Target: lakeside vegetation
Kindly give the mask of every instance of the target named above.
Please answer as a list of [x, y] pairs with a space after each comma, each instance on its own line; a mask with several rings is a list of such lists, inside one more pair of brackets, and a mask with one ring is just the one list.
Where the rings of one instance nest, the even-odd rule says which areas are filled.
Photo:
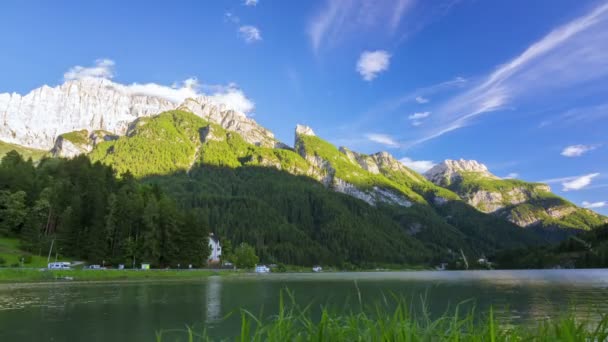
[[0, 284], [5, 283], [34, 283], [64, 281], [111, 281], [134, 280], [177, 280], [198, 279], [216, 275], [224, 274], [231, 271], [203, 270], [119, 270], [114, 269], [100, 270], [79, 269], [63, 270], [54, 270], [27, 268], [6, 268], [0, 270]]
[[587, 232], [575, 236], [571, 236], [557, 245], [540, 246], [535, 248], [524, 248], [502, 251], [493, 256], [493, 260], [499, 268], [508, 269], [533, 269], [556, 268], [604, 268], [608, 267], [608, 224]]
[[555, 342], [604, 341], [608, 340], [608, 315], [599, 312], [597, 317], [576, 317], [575, 311], [566, 312], [560, 318], [543, 320], [534, 326], [516, 326], [497, 320], [492, 309], [480, 315], [472, 309], [467, 311], [457, 306], [453, 311], [444, 313], [440, 318], [432, 318], [425, 305], [421, 304], [421, 308], [414, 308], [403, 299], [395, 296], [386, 298], [383, 304], [378, 304], [369, 310], [360, 309], [346, 312], [335, 311], [324, 307], [318, 315], [313, 313], [313, 309], [309, 306], [302, 308], [296, 304], [292, 295], [287, 300], [281, 292], [278, 311], [276, 315], [265, 318], [262, 314], [256, 315], [243, 308], [239, 310], [241, 322], [240, 329], [232, 337], [220, 336], [213, 336], [213, 332], [205, 329], [201, 331], [188, 327], [182, 330], [156, 331], [156, 342], [179, 341], [210, 341], [223, 340], [250, 341], [427, 341], [489, 341], [493, 342], [514, 341]]

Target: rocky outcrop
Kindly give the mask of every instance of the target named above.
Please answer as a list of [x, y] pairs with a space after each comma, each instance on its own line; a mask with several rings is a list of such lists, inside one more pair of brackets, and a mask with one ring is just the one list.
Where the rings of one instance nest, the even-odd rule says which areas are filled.
[[486, 166], [474, 160], [467, 160], [462, 159], [458, 160], [446, 160], [443, 162], [436, 165], [425, 173], [424, 175], [427, 179], [440, 186], [448, 186], [461, 177], [462, 173], [466, 172], [469, 173], [474, 173], [479, 176], [494, 179], [500, 179], [500, 178], [490, 173]]
[[86, 130], [82, 130], [78, 131], [70, 132], [61, 135], [57, 138], [51, 152], [54, 157], [73, 158], [79, 155], [91, 152], [96, 145], [105, 141], [110, 141], [118, 139], [118, 136], [102, 130], [97, 130], [90, 133]]
[[[323, 158], [313, 151], [308, 152], [302, 137], [307, 136], [316, 137], [313, 130], [309, 126], [297, 125], [294, 145], [296, 152], [312, 165], [316, 170], [320, 170], [318, 180], [327, 187], [337, 192], [343, 193], [362, 200], [371, 205], [376, 205], [379, 203], [385, 203], [408, 207], [412, 206], [412, 202], [396, 191], [383, 188], [378, 186], [374, 186], [370, 188], [362, 188], [336, 176], [336, 170], [330, 161]], [[377, 164], [372, 157], [354, 152], [342, 147], [338, 151], [345, 156], [343, 157], [338, 154], [338, 158], [345, 158], [351, 163], [361, 169], [361, 173], [369, 172], [371, 174], [378, 174], [379, 172]]]
[[[429, 170], [424, 176], [438, 185], [447, 187], [457, 193], [465, 202], [483, 212], [499, 216], [521, 227], [532, 227], [542, 223], [544, 227], [560, 227], [560, 225], [571, 228], [573, 222], [566, 222], [569, 216], [575, 213], [580, 213], [584, 217], [593, 217], [592, 221], [597, 219], [596, 215], [585, 212], [571, 203], [552, 194], [549, 186], [545, 184], [529, 183], [517, 180], [502, 179], [490, 173], [486, 166], [474, 160], [446, 160]], [[594, 227], [578, 217], [576, 220], [581, 229], [586, 229]]]
[[215, 123], [227, 130], [235, 132], [242, 136], [244, 140], [257, 146], [276, 148], [286, 148], [286, 145], [277, 141], [274, 136], [273, 133], [258, 124], [253, 119], [249, 118], [244, 114], [234, 110], [228, 109], [225, 105], [216, 103], [208, 97], [203, 96], [192, 99], [190, 98], [185, 100], [177, 109], [189, 111], [201, 117], [210, 122]]
[[295, 130], [296, 140], [298, 136], [316, 136], [313, 130], [308, 126], [297, 124]]
[[372, 157], [367, 155], [354, 152], [345, 147], [339, 147], [339, 151], [346, 155], [349, 160], [353, 163], [358, 165], [365, 170], [373, 174], [379, 174], [380, 172], [378, 166]]

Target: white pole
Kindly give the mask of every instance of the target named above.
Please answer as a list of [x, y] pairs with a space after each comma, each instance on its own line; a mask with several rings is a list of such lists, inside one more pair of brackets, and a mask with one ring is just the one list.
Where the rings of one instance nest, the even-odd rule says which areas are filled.
[[54, 240], [53, 238], [50, 248], [49, 253], [47, 259], [47, 263], [51, 262], [50, 261], [50, 259], [54, 243], [55, 238]]

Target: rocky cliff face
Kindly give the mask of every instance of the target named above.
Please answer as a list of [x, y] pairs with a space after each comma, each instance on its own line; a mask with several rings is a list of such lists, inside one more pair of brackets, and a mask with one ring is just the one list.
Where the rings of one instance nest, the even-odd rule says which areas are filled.
[[[373, 181], [371, 176], [380, 173], [378, 166], [372, 157], [354, 152], [342, 147], [338, 149], [328, 143], [317, 138], [313, 130], [309, 126], [296, 125], [295, 151], [317, 169], [322, 171], [319, 180], [327, 187], [337, 192], [343, 193], [362, 200], [372, 205], [380, 203], [386, 203], [405, 207], [409, 207], [413, 204], [405, 195], [394, 189], [389, 189]], [[358, 179], [367, 186], [355, 183]], [[310, 146], [315, 144], [319, 146]]]
[[82, 154], [90, 153], [97, 144], [106, 141], [110, 141], [118, 139], [118, 136], [102, 130], [98, 130], [91, 132], [85, 130], [76, 131], [62, 134], [58, 136], [53, 147], [50, 152], [55, 157], [72, 158]]
[[461, 178], [462, 174], [468, 172], [475, 173], [482, 177], [493, 179], [500, 179], [489, 172], [488, 168], [484, 165], [474, 160], [467, 160], [461, 159], [459, 160], [446, 160], [443, 162], [436, 165], [425, 173], [425, 177], [436, 184], [443, 186], [448, 186], [457, 179]]
[[207, 97], [202, 96], [194, 99], [186, 99], [177, 109], [189, 111], [201, 117], [210, 122], [218, 124], [227, 130], [239, 133], [247, 142], [258, 146], [276, 148], [286, 148], [286, 145], [276, 140], [272, 132], [257, 124], [254, 120], [249, 118], [244, 114], [233, 110], [227, 109], [225, 105], [215, 103]]
[[[146, 117], [177, 108], [189, 111], [229, 130], [241, 134], [246, 141], [259, 146], [272, 147], [287, 147], [275, 139], [273, 134], [242, 113], [229, 109], [224, 105], [204, 96], [193, 99], [188, 99], [181, 104], [172, 102], [159, 97], [136, 94], [123, 85], [104, 79], [87, 79], [68, 81], [57, 87], [43, 86], [23, 96], [15, 93], [10, 94], [6, 93], [0, 94], [0, 141], [17, 144], [22, 146], [46, 150], [56, 147], [56, 140], [62, 134], [80, 130], [97, 131], [105, 131], [115, 135], [126, 135], [130, 123], [141, 117]], [[67, 142], [60, 140], [57, 144], [70, 155], [78, 152]]]
[[513, 223], [523, 227], [541, 226], [546, 227], [585, 228], [591, 228], [606, 219], [593, 212], [577, 207], [573, 204], [553, 194], [549, 186], [544, 184], [524, 182], [519, 180], [501, 179], [491, 173], [485, 165], [473, 160], [446, 160], [426, 172], [424, 176], [438, 185], [446, 187], [457, 193], [465, 202], [483, 212], [503, 217]]
[[24, 96], [14, 93], [10, 94], [6, 93], [0, 95], [0, 140], [28, 147], [50, 150], [54, 145], [55, 139], [61, 134], [84, 129], [89, 131], [100, 130], [108, 131], [114, 134], [123, 135], [126, 131], [129, 123], [140, 117], [153, 115], [166, 110], [174, 108], [175, 104], [160, 98], [132, 94], [125, 90], [124, 86], [104, 79], [81, 79], [67, 82], [57, 87], [53, 88], [46, 86], [36, 89]]

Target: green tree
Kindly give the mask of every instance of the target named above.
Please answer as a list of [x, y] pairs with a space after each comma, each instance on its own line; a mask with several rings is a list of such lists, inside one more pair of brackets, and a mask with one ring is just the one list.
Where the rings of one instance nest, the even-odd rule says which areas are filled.
[[28, 213], [28, 209], [26, 206], [26, 193], [23, 191], [19, 191], [12, 193], [8, 191], [0, 191], [0, 234], [6, 235], [11, 234], [17, 234], [20, 232]]
[[242, 243], [235, 249], [233, 259], [234, 257], [234, 262], [237, 268], [253, 268], [259, 261], [259, 259], [255, 252], [254, 248], [246, 243]]

